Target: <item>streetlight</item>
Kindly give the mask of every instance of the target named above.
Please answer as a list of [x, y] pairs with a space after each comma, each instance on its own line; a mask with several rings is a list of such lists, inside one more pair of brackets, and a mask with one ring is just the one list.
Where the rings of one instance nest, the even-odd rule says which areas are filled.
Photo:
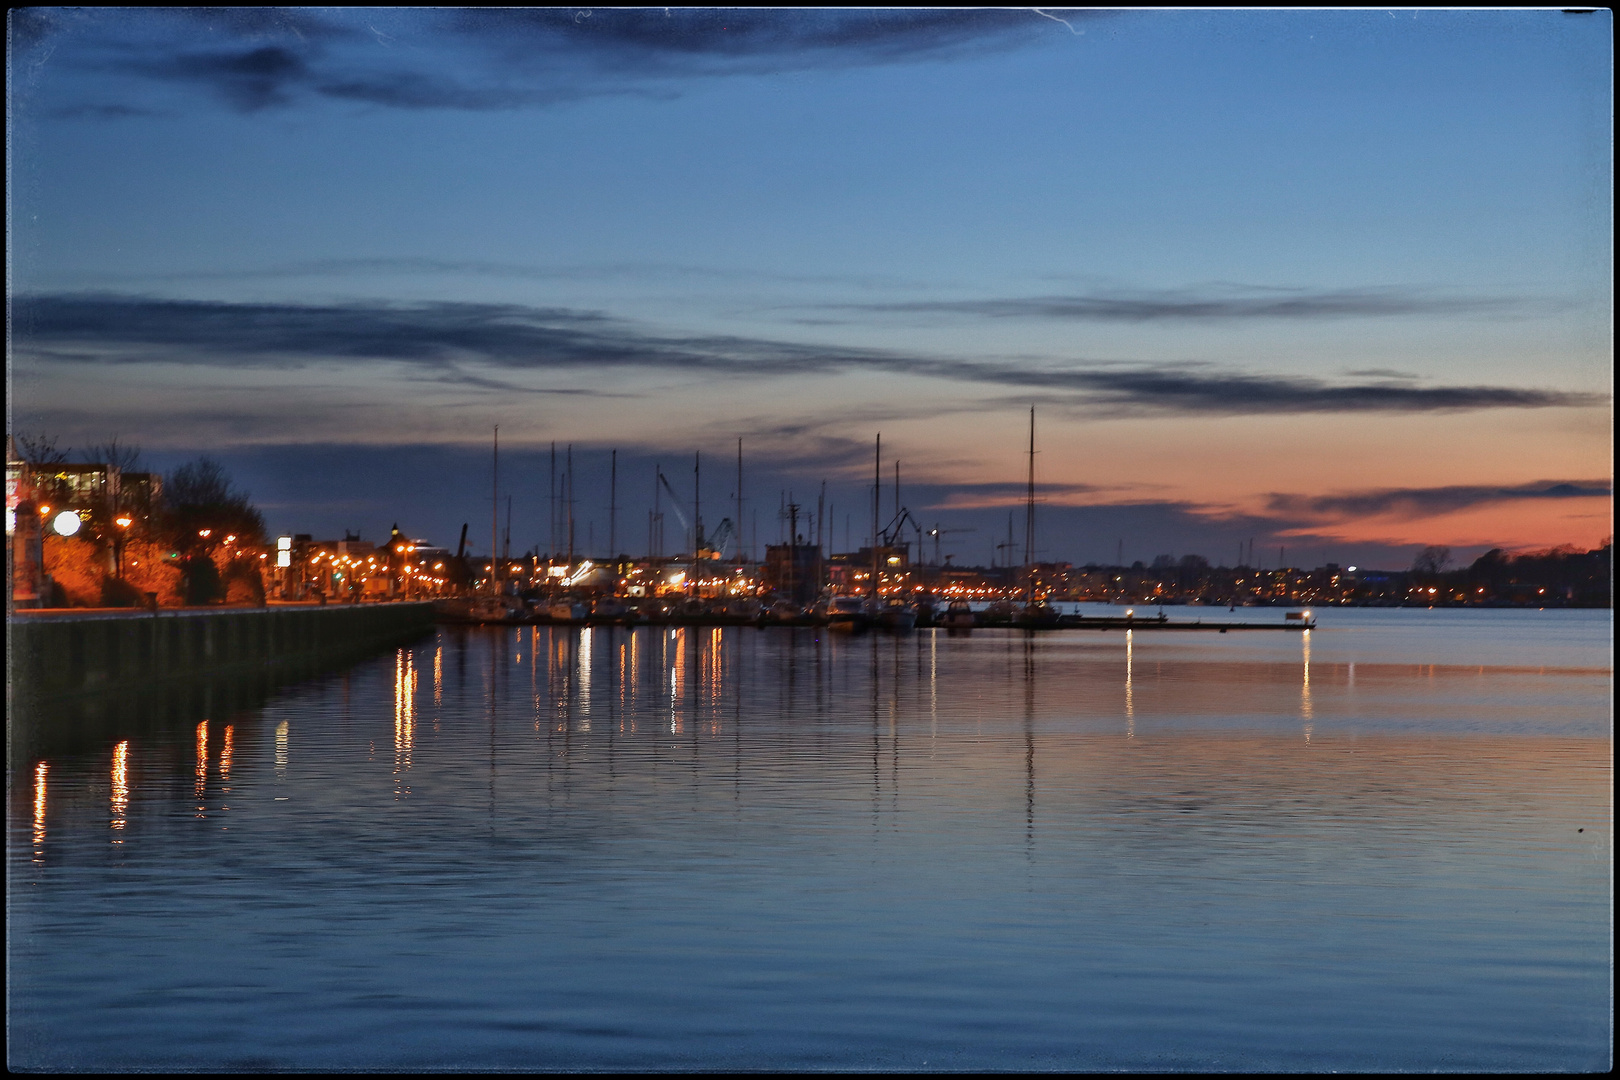
[[124, 578], [123, 553], [125, 538], [128, 529], [133, 523], [133, 518], [125, 514], [114, 519], [119, 531], [114, 533], [116, 573], [120, 580]]

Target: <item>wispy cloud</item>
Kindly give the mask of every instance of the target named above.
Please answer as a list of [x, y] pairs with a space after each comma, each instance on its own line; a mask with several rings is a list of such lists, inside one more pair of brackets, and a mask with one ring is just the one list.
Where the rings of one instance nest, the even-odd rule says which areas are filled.
[[600, 312], [479, 303], [298, 305], [225, 303], [106, 295], [36, 295], [14, 299], [14, 344], [20, 353], [61, 363], [102, 364], [164, 363], [210, 367], [296, 367], [333, 361], [406, 363], [446, 381], [477, 387], [494, 372], [527, 373], [569, 370], [653, 369], [691, 375], [763, 378], [867, 370], [1046, 393], [1048, 400], [1096, 411], [1240, 415], [1277, 413], [1420, 412], [1603, 405], [1607, 395], [1546, 389], [1481, 385], [1424, 386], [1403, 379], [1350, 383], [1222, 370], [1205, 365], [1042, 364], [985, 359], [973, 360], [737, 336], [661, 334]]
[[1143, 323], [1167, 321], [1312, 320], [1430, 315], [1513, 315], [1557, 307], [1556, 302], [1511, 296], [1446, 296], [1429, 289], [1398, 285], [1344, 290], [1260, 289], [1236, 287], [990, 298], [821, 305], [824, 309], [875, 314], [903, 314], [992, 318]]
[[674, 96], [685, 79], [824, 68], [841, 68], [949, 58], [1026, 45], [1066, 31], [1054, 21], [1026, 9], [944, 10], [570, 9], [405, 11], [322, 13], [265, 9], [166, 12], [144, 16], [50, 12], [26, 18], [12, 33], [30, 49], [62, 41], [81, 67], [204, 92], [236, 110], [249, 113], [325, 98], [403, 109], [491, 110], [550, 104], [601, 95]]
[[1388, 488], [1324, 496], [1310, 496], [1274, 493], [1268, 497], [1268, 509], [1281, 514], [1336, 518], [1377, 516], [1413, 519], [1462, 510], [1486, 504], [1514, 501], [1612, 497], [1613, 486], [1610, 480], [1581, 480], [1577, 481], [1544, 481], [1512, 486], [1460, 485], [1420, 488]]

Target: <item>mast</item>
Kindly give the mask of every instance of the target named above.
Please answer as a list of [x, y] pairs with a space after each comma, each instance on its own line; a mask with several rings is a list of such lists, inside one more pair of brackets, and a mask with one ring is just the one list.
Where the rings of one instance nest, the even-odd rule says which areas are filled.
[[874, 466], [873, 519], [872, 542], [872, 565], [870, 585], [871, 596], [877, 596], [879, 565], [879, 527], [881, 472], [881, 433], [877, 433]]
[[746, 561], [743, 554], [743, 523], [742, 519], [743, 489], [742, 438], [738, 438], [737, 477], [736, 504], [736, 513], [734, 529], [737, 559], [739, 566]]
[[818, 497], [816, 520], [815, 543], [819, 548], [822, 543], [823, 533], [825, 529], [825, 509], [826, 481], [823, 480]]
[[649, 556], [662, 556], [662, 522], [659, 479], [661, 475], [661, 465], [655, 461], [654, 507], [649, 520]]
[[616, 559], [617, 550], [616, 545], [616, 449], [611, 451], [610, 466], [610, 510], [609, 555], [610, 559]]
[[492, 460], [492, 522], [491, 567], [490, 575], [492, 592], [499, 593], [497, 561], [499, 552], [498, 543], [498, 425], [494, 425]]
[[555, 440], [552, 440], [550, 450], [550, 484], [549, 507], [549, 537], [548, 560], [554, 559], [557, 549], [557, 482]]
[[789, 535], [787, 567], [787, 599], [790, 604], [795, 603], [795, 566], [798, 543], [797, 536], [797, 516], [800, 506], [793, 501], [792, 493], [788, 492], [786, 508], [789, 516]]
[[568, 443], [567, 450], [565, 483], [567, 492], [566, 499], [568, 555], [568, 564], [571, 568], [574, 562], [575, 542], [574, 489], [574, 477], [572, 469], [572, 446]]
[[1035, 526], [1035, 409], [1032, 405], [1030, 412], [1030, 429], [1026, 516], [1025, 553], [1024, 563], [1028, 577], [1028, 603], [1034, 603], [1035, 559], [1034, 530]]

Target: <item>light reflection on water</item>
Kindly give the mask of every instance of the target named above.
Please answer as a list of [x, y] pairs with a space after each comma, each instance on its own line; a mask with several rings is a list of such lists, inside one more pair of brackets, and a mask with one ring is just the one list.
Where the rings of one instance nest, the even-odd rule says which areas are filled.
[[[209, 775], [210, 720], [177, 735], [130, 738], [93, 760], [42, 761], [15, 793], [11, 847], [11, 1063], [39, 1067], [655, 1068], [660, 1067], [1563, 1069], [1605, 1067], [1610, 1043], [1610, 683], [1606, 618], [1560, 625], [1566, 663], [1516, 663], [1511, 618], [1471, 665], [1427, 623], [1405, 643], [1343, 646], [1333, 632], [1204, 636], [1137, 633], [822, 635], [810, 630], [538, 628], [449, 631], [219, 723], [217, 769]], [[394, 758], [373, 758], [392, 726]], [[432, 659], [431, 695], [416, 675]]]

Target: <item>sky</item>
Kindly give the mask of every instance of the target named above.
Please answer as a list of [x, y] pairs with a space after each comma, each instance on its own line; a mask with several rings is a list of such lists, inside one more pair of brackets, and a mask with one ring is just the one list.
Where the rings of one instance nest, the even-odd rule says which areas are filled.
[[[736, 517], [738, 439], [743, 448], [742, 539], [758, 556], [791, 496], [836, 551], [871, 536], [874, 440], [882, 434], [882, 525], [902, 506], [958, 565], [1022, 559], [1030, 417], [1035, 414], [1038, 558], [1085, 564], [1196, 554], [1229, 566], [1252, 547], [1257, 565], [1406, 567], [1424, 545], [1447, 545], [1460, 563], [1486, 550], [1596, 545], [1613, 533], [1612, 13], [1605, 11], [818, 11], [553, 9], [549, 10], [14, 10], [8, 14], [8, 428], [82, 449], [116, 435], [161, 471], [205, 453], [225, 463], [276, 531], [381, 539], [392, 525], [437, 544], [489, 551], [493, 494], [513, 551], [553, 549], [550, 448], [573, 463], [577, 551], [644, 553], [658, 468], [687, 516]], [[665, 551], [685, 548], [665, 490]]]

